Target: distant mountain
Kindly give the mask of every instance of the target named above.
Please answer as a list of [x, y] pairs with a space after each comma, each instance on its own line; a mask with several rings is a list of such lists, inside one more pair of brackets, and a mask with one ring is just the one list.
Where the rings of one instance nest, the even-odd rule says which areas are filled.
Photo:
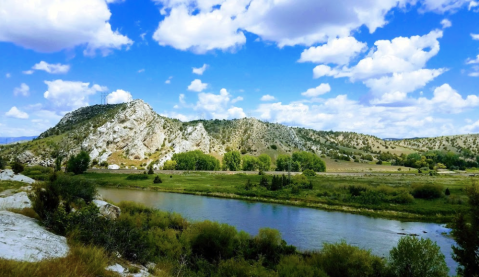
[[382, 140], [387, 141], [396, 141], [407, 140], [422, 139], [426, 137], [414, 137], [412, 138], [385, 138]]
[[221, 159], [226, 151], [237, 150], [246, 155], [268, 154], [274, 159], [280, 154], [289, 154], [300, 150], [328, 156], [334, 159], [368, 162], [366, 157], [370, 155], [378, 159], [381, 153], [388, 152], [395, 155], [408, 154], [419, 151], [440, 150], [459, 152], [469, 149], [471, 155], [479, 153], [477, 141], [478, 135], [466, 135], [431, 138], [399, 139], [383, 139], [373, 136], [350, 132], [319, 131], [305, 128], [291, 127], [280, 124], [264, 122], [254, 118], [246, 118], [230, 120], [199, 120], [184, 122], [158, 115], [149, 105], [141, 100], [136, 100], [128, 103], [113, 105], [98, 105], [81, 108], [68, 114], [55, 126], [42, 133], [36, 140], [22, 144], [0, 147], [0, 155], [12, 158], [21, 157], [24, 162], [51, 164], [57, 155], [69, 156], [83, 150], [87, 151], [94, 161], [127, 166], [144, 166], [151, 163], [160, 167], [176, 153], [199, 150]]
[[21, 142], [30, 141], [38, 137], [36, 136], [25, 136], [21, 137], [0, 137], [0, 145], [10, 144], [12, 143]]

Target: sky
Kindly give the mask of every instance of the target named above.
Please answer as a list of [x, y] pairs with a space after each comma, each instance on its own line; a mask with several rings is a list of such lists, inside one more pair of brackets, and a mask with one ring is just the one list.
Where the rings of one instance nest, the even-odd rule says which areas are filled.
[[0, 0], [0, 137], [35, 136], [56, 124], [66, 113], [84, 106], [100, 104], [104, 94], [109, 105], [141, 98], [161, 115], [187, 121], [197, 119], [227, 119], [254, 117], [264, 121], [319, 130], [348, 131], [373, 135], [383, 138], [404, 138], [479, 133], [479, 2], [466, 0], [135, 0]]

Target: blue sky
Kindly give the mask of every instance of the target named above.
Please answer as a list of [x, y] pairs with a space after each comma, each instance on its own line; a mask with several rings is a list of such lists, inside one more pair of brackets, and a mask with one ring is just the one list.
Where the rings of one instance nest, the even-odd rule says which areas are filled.
[[0, 0], [0, 136], [37, 135], [58, 122], [65, 113], [86, 105], [100, 104], [101, 93], [107, 93], [109, 103], [118, 103], [141, 98], [161, 115], [178, 118], [184, 121], [195, 119], [255, 117], [267, 121], [322, 130], [350, 131], [386, 137], [436, 136], [479, 132], [479, 2], [467, 0], [339, 0], [335, 1], [317, 0], [46, 0], [30, 1]]

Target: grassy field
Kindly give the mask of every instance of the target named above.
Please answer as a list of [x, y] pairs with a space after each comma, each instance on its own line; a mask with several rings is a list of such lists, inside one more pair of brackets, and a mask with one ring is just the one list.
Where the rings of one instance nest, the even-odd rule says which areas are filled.
[[[419, 221], [448, 222], [453, 218], [456, 213], [466, 208], [467, 198], [464, 191], [465, 187], [470, 186], [475, 178], [462, 176], [437, 176], [406, 174], [394, 174], [383, 176], [364, 174], [353, 176], [328, 176], [322, 175], [309, 178], [313, 185], [313, 189], [302, 189], [294, 194], [291, 186], [275, 191], [269, 190], [259, 184], [261, 176], [255, 175], [235, 174], [231, 175], [196, 172], [175, 175], [157, 174], [162, 180], [162, 184], [154, 184], [153, 180], [156, 175], [148, 175], [146, 180], [127, 180], [128, 175], [109, 173], [87, 173], [82, 176], [97, 181], [101, 186], [131, 188], [202, 195], [295, 205], [330, 210], [334, 210], [380, 217]], [[410, 199], [405, 197], [407, 201], [402, 200], [406, 194], [411, 198], [416, 188], [425, 185], [432, 185], [442, 190], [441, 195], [434, 199]], [[245, 185], [249, 178], [254, 187], [246, 189]], [[352, 187], [358, 187], [361, 193], [355, 195]], [[451, 194], [445, 197], [444, 192], [447, 187]], [[271, 183], [272, 175], [266, 176]]]

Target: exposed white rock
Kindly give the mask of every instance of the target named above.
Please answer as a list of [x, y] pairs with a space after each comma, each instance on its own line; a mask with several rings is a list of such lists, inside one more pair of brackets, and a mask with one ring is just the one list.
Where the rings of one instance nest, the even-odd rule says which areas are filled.
[[121, 212], [121, 210], [120, 208], [105, 201], [96, 199], [92, 201], [99, 209], [100, 213], [104, 216], [110, 219], [116, 219], [120, 216]]
[[4, 170], [0, 170], [0, 180], [4, 180], [13, 181], [23, 182], [27, 183], [32, 184], [36, 181], [35, 180], [29, 177], [19, 174], [15, 175], [11, 169], [8, 169]]
[[6, 211], [0, 211], [0, 258], [13, 260], [35, 262], [47, 259], [64, 257], [69, 253], [69, 248], [65, 237], [56, 235], [46, 230], [38, 224], [36, 220], [22, 215]]
[[112, 170], [116, 170], [120, 169], [120, 166], [119, 166], [115, 164], [111, 164], [113, 165], [108, 165], [108, 169]]
[[142, 266], [138, 265], [131, 266], [139, 269], [139, 272], [137, 273], [129, 273], [128, 270], [119, 264], [115, 264], [115, 265], [108, 266], [106, 269], [110, 271], [116, 272], [116, 273], [120, 274], [120, 276], [125, 277], [129, 276], [138, 277], [145, 277], [152, 276], [148, 273], [147, 268], [146, 268]]
[[32, 206], [31, 202], [26, 192], [21, 192], [2, 198], [0, 198], [0, 210], [15, 209], [31, 208]]

